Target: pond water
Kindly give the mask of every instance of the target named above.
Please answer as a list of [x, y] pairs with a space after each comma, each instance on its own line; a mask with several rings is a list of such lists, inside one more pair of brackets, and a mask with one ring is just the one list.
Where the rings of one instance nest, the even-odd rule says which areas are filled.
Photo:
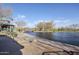
[[54, 33], [46, 32], [27, 32], [27, 33], [32, 35], [35, 36], [42, 38], [48, 39], [49, 40], [56, 41], [69, 44], [79, 46], [79, 32], [52, 32]]

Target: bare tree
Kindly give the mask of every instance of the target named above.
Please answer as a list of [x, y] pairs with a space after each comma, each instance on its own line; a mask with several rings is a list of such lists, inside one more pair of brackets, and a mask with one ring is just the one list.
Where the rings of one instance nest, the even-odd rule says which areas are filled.
[[12, 13], [12, 9], [8, 8], [4, 9], [3, 10], [3, 14], [2, 12], [3, 16], [7, 17], [11, 17]]
[[42, 22], [38, 23], [36, 27], [38, 31], [52, 31], [54, 26], [53, 22], [49, 21], [51, 22]]
[[19, 20], [15, 22], [17, 26], [18, 27], [16, 27], [19, 32], [21, 32], [25, 31], [26, 22], [22, 20]]
[[13, 20], [12, 17], [12, 9], [10, 8], [3, 8], [2, 4], [1, 6], [0, 4], [0, 18], [2, 19], [3, 18], [7, 18]]
[[26, 26], [26, 22], [22, 20], [19, 20], [15, 22], [18, 28], [19, 27], [25, 27]]

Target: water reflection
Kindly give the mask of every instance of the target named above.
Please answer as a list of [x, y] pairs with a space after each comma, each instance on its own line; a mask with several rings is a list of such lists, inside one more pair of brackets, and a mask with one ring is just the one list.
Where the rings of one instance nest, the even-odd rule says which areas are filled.
[[50, 32], [40, 32], [36, 33], [36, 37], [37, 35], [38, 37], [47, 39], [52, 40], [53, 38], [53, 34]]
[[79, 32], [52, 32], [54, 33], [50, 32], [30, 32], [28, 33], [34, 36], [38, 36], [37, 37], [48, 39], [54, 41], [56, 41], [69, 44], [79, 46]]

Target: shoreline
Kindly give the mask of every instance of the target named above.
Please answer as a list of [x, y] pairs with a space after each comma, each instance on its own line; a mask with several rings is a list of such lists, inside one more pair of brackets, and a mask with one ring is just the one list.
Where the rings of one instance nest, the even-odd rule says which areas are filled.
[[[26, 35], [34, 38], [38, 38], [36, 40], [44, 42], [48, 42], [52, 44], [53, 43], [59, 44], [63, 44], [72, 46], [76, 46], [76, 45], [69, 44], [56, 41], [46, 39], [35, 36], [28, 34], [25, 33]], [[77, 47], [78, 47], [79, 46], [77, 46]]]
[[[23, 50], [22, 48], [21, 50], [24, 56], [25, 55], [40, 55], [44, 52], [53, 51], [65, 51], [63, 50], [68, 51], [74, 51], [78, 52], [79, 51], [79, 47], [77, 46], [72, 45], [58, 42], [47, 40], [36, 37], [25, 33], [21, 33], [17, 36], [21, 36], [17, 38], [21, 38], [20, 39], [16, 39], [14, 40], [19, 41], [17, 42], [24, 46]], [[64, 55], [66, 54], [64, 53], [63, 53]], [[37, 52], [36, 53], [36, 51], [37, 51]], [[62, 54], [61, 53], [61, 55], [62, 55]]]
[[79, 32], [79, 31], [31, 31], [34, 32]]

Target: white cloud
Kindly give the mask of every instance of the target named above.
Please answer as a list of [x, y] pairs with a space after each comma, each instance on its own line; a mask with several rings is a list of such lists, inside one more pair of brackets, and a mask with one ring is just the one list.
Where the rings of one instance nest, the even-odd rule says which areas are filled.
[[61, 20], [54, 20], [55, 26], [57, 27], [61, 27], [64, 26], [62, 27], [69, 25], [70, 20], [68, 19], [65, 19]]
[[65, 23], [70, 21], [71, 20], [67, 20], [63, 19], [65, 20], [54, 20], [55, 23]]
[[18, 15], [14, 17], [14, 20], [18, 20], [25, 19], [27, 17], [24, 15]]
[[70, 20], [72, 19], [67, 19], [63, 18], [59, 19], [61, 18], [53, 20], [48, 19], [46, 20], [47, 19], [39, 20], [35, 21], [35, 19], [32, 23], [32, 21], [28, 21], [31, 19], [26, 19], [28, 18], [24, 15], [16, 15], [18, 16], [14, 17], [15, 21], [14, 22], [21, 20], [25, 21], [27, 26], [29, 27], [33, 27], [37, 25], [35, 24], [38, 24], [40, 22], [46, 22], [50, 21], [54, 22], [55, 26], [58, 27], [66, 26], [72, 23], [73, 21]]
[[14, 17], [13, 16], [14, 20], [13, 22], [16, 26], [16, 22], [19, 21], [25, 21], [27, 24], [27, 19], [25, 15], [18, 15]]

